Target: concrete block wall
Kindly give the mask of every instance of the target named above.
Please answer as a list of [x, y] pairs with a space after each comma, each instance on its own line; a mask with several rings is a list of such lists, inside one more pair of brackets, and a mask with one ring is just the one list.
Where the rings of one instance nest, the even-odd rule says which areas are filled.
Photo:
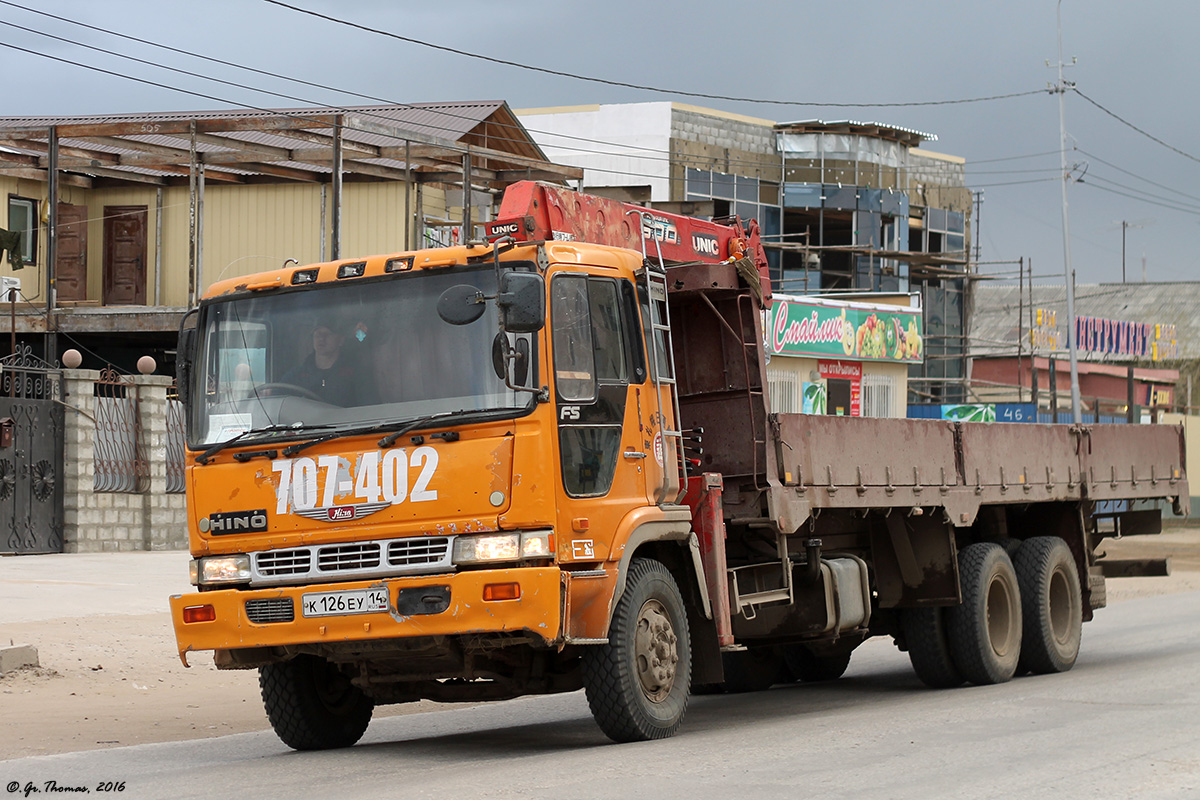
[[69, 552], [100, 552], [185, 549], [187, 544], [185, 494], [166, 492], [166, 439], [167, 391], [172, 382], [169, 377], [153, 375], [131, 377], [131, 390], [137, 399], [142, 449], [149, 464], [149, 479], [143, 492], [97, 492], [94, 488], [95, 397], [94, 385], [101, 373], [93, 370], [63, 370], [63, 384], [65, 409], [64, 454], [64, 551]]
[[737, 119], [730, 116], [716, 116], [675, 108], [672, 117], [671, 137], [749, 153], [766, 154], [777, 160], [774, 128], [768, 120], [754, 121]]

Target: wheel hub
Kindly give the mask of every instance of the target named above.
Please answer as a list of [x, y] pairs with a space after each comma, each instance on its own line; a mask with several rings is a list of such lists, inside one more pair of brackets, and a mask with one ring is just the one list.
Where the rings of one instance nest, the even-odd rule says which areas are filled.
[[653, 702], [661, 702], [669, 695], [675, 679], [678, 661], [677, 637], [665, 608], [659, 601], [651, 599], [644, 604], [639, 612], [636, 628], [634, 645], [636, 668], [640, 685], [647, 698]]

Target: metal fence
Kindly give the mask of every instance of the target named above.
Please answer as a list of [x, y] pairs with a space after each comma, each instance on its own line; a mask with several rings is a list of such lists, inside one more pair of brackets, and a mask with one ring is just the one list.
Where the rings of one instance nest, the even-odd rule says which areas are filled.
[[109, 367], [102, 371], [94, 385], [96, 432], [94, 447], [94, 490], [98, 492], [145, 492], [149, 484], [149, 467], [139, 419], [137, 398], [133, 383]]
[[172, 386], [168, 391], [166, 406], [166, 493], [181, 493], [185, 491], [185, 461], [186, 457], [185, 438], [185, 411], [183, 403], [178, 399], [176, 387]]

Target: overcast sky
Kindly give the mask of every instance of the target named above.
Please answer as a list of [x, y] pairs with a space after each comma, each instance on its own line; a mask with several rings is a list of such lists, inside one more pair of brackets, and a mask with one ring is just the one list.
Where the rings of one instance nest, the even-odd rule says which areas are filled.
[[[984, 2], [849, 0], [744, 0], [740, 3], [613, 1], [594, 3], [459, 0], [453, 3], [370, 0], [287, 0], [294, 5], [430, 43], [559, 71], [665, 89], [746, 98], [737, 102], [623, 88], [490, 63], [357, 30], [257, 0], [12, 0], [17, 4], [127, 35], [291, 77], [400, 102], [502, 99], [517, 107], [674, 100], [782, 121], [810, 119], [876, 121], [937, 134], [927, 148], [968, 159], [968, 185], [985, 193], [978, 227], [983, 261], [1032, 259], [1036, 275], [1063, 275], [1058, 99], [1050, 93], [958, 105], [834, 108], [820, 103], [905, 103], [952, 100], [1042, 90], [1056, 78], [1056, 4], [1051, 0]], [[1075, 93], [1067, 94], [1066, 117], [1073, 174], [1083, 179], [1069, 185], [1072, 256], [1079, 283], [1121, 280], [1121, 220], [1127, 221], [1127, 275], [1140, 281], [1144, 254], [1149, 281], [1200, 280], [1200, 112], [1200, 11], [1192, 1], [1063, 0], [1063, 60], [1079, 59], [1066, 75], [1086, 97], [1174, 149], [1141, 135]], [[281, 107], [303, 104], [172, 73], [15, 29], [12, 23], [164, 65], [299, 97], [314, 104], [360, 104], [364, 100], [243, 72], [40, 16], [4, 2], [0, 6], [0, 42], [36, 52], [0, 47], [0, 66], [7, 77], [2, 116], [67, 115], [252, 106]], [[231, 101], [226, 104], [46, 59], [37, 52]], [[1014, 267], [986, 264], [980, 271], [1000, 272]], [[794, 101], [795, 105], [767, 105], [755, 99]]]

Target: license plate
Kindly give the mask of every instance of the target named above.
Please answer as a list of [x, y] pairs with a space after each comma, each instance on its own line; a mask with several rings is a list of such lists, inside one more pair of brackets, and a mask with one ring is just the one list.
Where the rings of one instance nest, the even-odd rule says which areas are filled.
[[302, 596], [302, 612], [304, 617], [314, 617], [382, 612], [387, 611], [389, 596], [385, 588], [366, 589], [316, 593], [307, 593]]

